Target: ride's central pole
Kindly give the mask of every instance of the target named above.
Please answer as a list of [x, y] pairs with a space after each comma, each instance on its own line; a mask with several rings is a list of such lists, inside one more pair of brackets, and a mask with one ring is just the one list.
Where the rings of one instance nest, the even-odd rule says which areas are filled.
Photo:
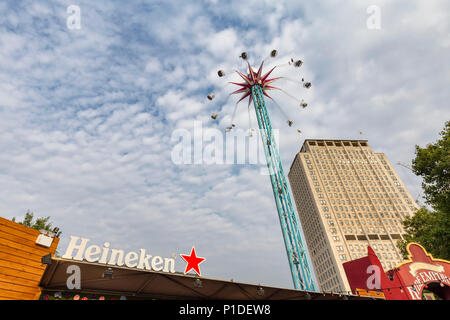
[[251, 87], [251, 92], [261, 136], [262, 138], [274, 196], [278, 212], [282, 232], [294, 285], [295, 289], [312, 291], [316, 291], [316, 287], [314, 281], [307, 257], [306, 246], [303, 242], [300, 231], [301, 226], [292, 202], [292, 198], [283, 169], [277, 145], [273, 135], [271, 123], [265, 103], [262, 87], [256, 84]]

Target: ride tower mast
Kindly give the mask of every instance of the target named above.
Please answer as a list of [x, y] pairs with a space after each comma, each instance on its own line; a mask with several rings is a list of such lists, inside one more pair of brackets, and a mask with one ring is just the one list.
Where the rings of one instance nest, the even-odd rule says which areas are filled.
[[[253, 102], [262, 140], [273, 193], [276, 204], [279, 219], [293, 282], [295, 289], [311, 291], [317, 290], [310, 265], [307, 256], [307, 247], [302, 238], [301, 225], [293, 204], [292, 197], [283, 168], [277, 144], [274, 138], [271, 121], [268, 110], [266, 106], [264, 96], [270, 98], [282, 111], [280, 106], [267, 94], [267, 90], [273, 90], [277, 89], [287, 93], [281, 89], [269, 85], [282, 77], [268, 79], [268, 77], [276, 67], [274, 67], [262, 76], [263, 61], [258, 70], [254, 70], [248, 62], [248, 74], [245, 75], [238, 71], [235, 72], [245, 81], [242, 83], [231, 82], [231, 83], [242, 87], [231, 94], [244, 93], [235, 106], [245, 98], [249, 98], [248, 107]], [[296, 61], [292, 60], [288, 63], [298, 67], [302, 64], [301, 60]], [[225, 75], [225, 71], [219, 70], [218, 74], [220, 78]], [[247, 61], [247, 55], [244, 51], [240, 57]], [[312, 83], [306, 82], [302, 85], [308, 89]], [[304, 108], [308, 105], [302, 99], [300, 106]], [[275, 57], [277, 53], [274, 49], [270, 56]], [[211, 93], [207, 98], [211, 100], [215, 97]], [[215, 120], [218, 116], [215, 112], [211, 117]], [[233, 124], [227, 128], [227, 132], [235, 126]], [[292, 126], [292, 120], [287, 120], [288, 125]]]

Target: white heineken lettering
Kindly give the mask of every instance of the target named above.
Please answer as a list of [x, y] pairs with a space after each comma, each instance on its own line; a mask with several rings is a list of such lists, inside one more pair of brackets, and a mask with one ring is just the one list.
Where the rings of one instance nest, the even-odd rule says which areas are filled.
[[157, 271], [161, 271], [163, 268], [162, 266], [163, 260], [162, 258], [157, 256], [158, 257], [154, 257], [154, 259], [152, 261], [152, 266], [153, 270]]
[[138, 255], [136, 252], [129, 252], [125, 257], [125, 265], [128, 267], [132, 268], [137, 266], [137, 262], [133, 262], [138, 259], [139, 256]]
[[103, 246], [104, 247], [102, 251], [102, 255], [99, 261], [99, 263], [106, 264], [107, 262], [107, 257], [109, 250], [110, 243], [109, 242], [105, 242]]
[[123, 250], [113, 249], [112, 248], [111, 253], [110, 259], [108, 263], [108, 264], [113, 265], [123, 266], [124, 251]]
[[[166, 272], [175, 273], [175, 259], [171, 258], [165, 258], [164, 261], [164, 267], [163, 272]], [[170, 264], [170, 268], [169, 270], [169, 266]]]
[[137, 267], [139, 269], [144, 269], [144, 265], [145, 265], [145, 269], [150, 270], [152, 270], [151, 269], [150, 265], [149, 260], [152, 256], [150, 255], [146, 255], [146, 250], [144, 249], [140, 249], [140, 256], [139, 263]]
[[[71, 239], [68, 247], [65, 254], [61, 257], [67, 259], [71, 259], [81, 261], [83, 260], [83, 254], [87, 244], [89, 241], [89, 239], [82, 238], [81, 243], [77, 245], [77, 241], [81, 238], [74, 236], [71, 236]], [[76, 256], [73, 256], [73, 252], [74, 250], [78, 250]]]
[[94, 262], [98, 260], [98, 255], [96, 258], [96, 255], [100, 254], [101, 250], [99, 246], [95, 245], [92, 245], [87, 248], [84, 256], [87, 262]]
[[175, 273], [175, 258], [163, 258], [159, 256], [153, 256], [147, 253], [145, 249], [139, 249], [139, 253], [131, 251], [127, 253], [123, 252], [125, 250], [110, 248], [110, 242], [105, 242], [102, 249], [100, 246], [94, 245], [87, 246], [91, 239], [82, 238], [75, 236], [71, 236], [70, 241], [65, 253], [61, 258], [91, 262], [97, 262], [103, 264], [121, 266], [125, 266], [129, 268], [133, 268], [166, 272]]

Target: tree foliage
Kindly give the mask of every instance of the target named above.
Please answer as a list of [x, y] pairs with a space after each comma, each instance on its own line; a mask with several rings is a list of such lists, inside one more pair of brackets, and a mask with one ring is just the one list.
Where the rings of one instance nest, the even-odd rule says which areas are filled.
[[[44, 230], [56, 233], [58, 237], [60, 235], [59, 228], [56, 227], [52, 229], [52, 224], [53, 223], [49, 222], [50, 218], [49, 216], [44, 218], [45, 217], [38, 218], [34, 221], [34, 213], [28, 210], [22, 222], [17, 222], [18, 223], [36, 230]], [[16, 222], [16, 219], [14, 216], [11, 221]]]
[[440, 132], [441, 138], [435, 144], [428, 144], [424, 149], [416, 145], [416, 156], [412, 163], [412, 168], [414, 173], [423, 178], [422, 186], [423, 188], [426, 201], [433, 209], [446, 213], [450, 213], [450, 121], [447, 121], [445, 125], [444, 130]]
[[421, 207], [412, 217], [408, 217], [402, 222], [406, 233], [403, 238], [406, 240], [401, 240], [398, 242], [398, 246], [402, 253], [404, 258], [407, 258], [407, 252], [406, 247], [408, 243], [415, 242], [420, 244], [430, 253], [436, 258], [450, 260], [450, 218], [449, 214], [438, 211], [431, 211], [424, 207]]
[[416, 156], [412, 163], [412, 168], [414, 173], [423, 178], [422, 187], [424, 191], [426, 202], [433, 210], [423, 207], [417, 211], [412, 217], [408, 217], [402, 222], [406, 233], [403, 240], [399, 241], [398, 245], [405, 259], [407, 256], [406, 245], [411, 242], [416, 242], [420, 244], [430, 253], [436, 258], [450, 260], [450, 121], [447, 121], [442, 132], [440, 132], [441, 138], [433, 144], [428, 144], [424, 149], [416, 145]]

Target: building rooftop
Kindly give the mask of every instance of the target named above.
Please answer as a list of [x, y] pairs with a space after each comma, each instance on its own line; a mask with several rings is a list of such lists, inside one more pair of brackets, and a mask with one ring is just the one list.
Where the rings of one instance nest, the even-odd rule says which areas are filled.
[[46, 269], [40, 283], [41, 288], [46, 291], [64, 292], [68, 291], [66, 283], [67, 277], [67, 267], [71, 265], [77, 265], [81, 270], [82, 277], [81, 282], [81, 291], [98, 294], [116, 294], [151, 299], [178, 299], [207, 300], [211, 299], [220, 300], [328, 300], [340, 300], [344, 299], [359, 300], [364, 300], [368, 298], [351, 295], [334, 295], [330, 293], [312, 292], [250, 284], [199, 277], [187, 274], [175, 274], [122, 267], [111, 266], [113, 275], [112, 279], [106, 279], [102, 276], [108, 265], [70, 260], [59, 258], [52, 258], [52, 262]]

